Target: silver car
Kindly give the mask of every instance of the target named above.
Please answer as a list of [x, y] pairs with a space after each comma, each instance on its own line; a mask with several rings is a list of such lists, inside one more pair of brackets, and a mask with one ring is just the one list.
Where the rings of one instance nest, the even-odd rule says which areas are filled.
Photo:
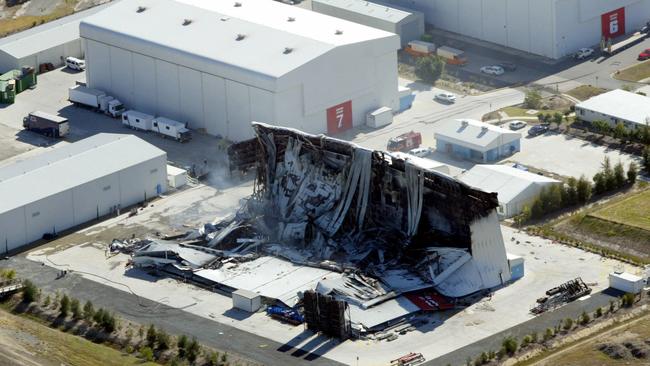
[[494, 75], [498, 76], [504, 74], [504, 70], [502, 67], [493, 65], [491, 66], [484, 66], [480, 68], [480, 72], [490, 75]]
[[456, 95], [452, 93], [444, 92], [436, 94], [434, 98], [437, 100], [448, 103], [455, 103], [456, 99]]

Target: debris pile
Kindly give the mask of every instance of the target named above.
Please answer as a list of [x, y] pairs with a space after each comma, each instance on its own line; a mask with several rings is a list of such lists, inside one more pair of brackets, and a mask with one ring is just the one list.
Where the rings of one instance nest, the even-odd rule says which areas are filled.
[[592, 290], [586, 285], [580, 277], [569, 281], [546, 291], [546, 296], [536, 300], [538, 304], [530, 311], [534, 314], [539, 314], [556, 308], [586, 295], [590, 294]]

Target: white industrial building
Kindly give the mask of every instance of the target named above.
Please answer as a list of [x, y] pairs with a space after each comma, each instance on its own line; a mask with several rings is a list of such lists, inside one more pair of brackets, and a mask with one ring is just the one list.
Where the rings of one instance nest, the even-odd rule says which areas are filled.
[[650, 1], [645, 0], [464, 0], [388, 0], [389, 3], [398, 5], [423, 12], [427, 23], [441, 29], [501, 45], [552, 58], [558, 58], [574, 52], [580, 48], [599, 44], [602, 38], [614, 38], [623, 34], [629, 33], [645, 24], [650, 18]]
[[312, 10], [321, 13], [390, 32], [399, 35], [403, 47], [411, 40], [419, 39], [425, 31], [424, 16], [421, 12], [400, 7], [362, 0], [311, 0]]
[[483, 122], [469, 119], [459, 119], [441, 122], [434, 135], [436, 142], [436, 147], [437, 151], [456, 156], [465, 159], [484, 163], [496, 161], [520, 151], [520, 144], [521, 134], [516, 132]]
[[105, 91], [123, 101], [128, 108], [189, 123], [189, 127], [238, 141], [252, 137], [251, 121], [259, 121], [296, 128], [307, 132], [334, 134], [365, 123], [366, 113], [385, 106], [398, 111], [397, 58], [396, 51], [400, 47], [398, 35], [269, 0], [204, 1], [196, 0], [124, 0], [83, 21], [80, 26], [81, 35], [85, 42], [88, 86]]
[[617, 89], [598, 95], [575, 105], [575, 112], [578, 119], [589, 122], [602, 121], [609, 123], [611, 127], [615, 127], [618, 123], [622, 123], [627, 129], [632, 130], [644, 126], [650, 126], [650, 98], [642, 95], [618, 89]]
[[66, 57], [70, 56], [80, 58], [84, 58], [84, 50], [79, 32], [79, 23], [86, 17], [106, 8], [112, 4], [108, 3], [58, 19], [0, 39], [0, 73], [15, 69], [19, 69], [24, 66], [30, 66], [38, 70], [41, 63], [52, 63], [55, 67], [62, 66]]
[[98, 134], [75, 143], [46, 151], [39, 155], [0, 168], [0, 252], [12, 251], [41, 238], [46, 234], [56, 234], [62, 231], [154, 197], [166, 190], [166, 153], [133, 135]]
[[542, 189], [547, 188], [553, 185], [562, 185], [560, 181], [509, 166], [503, 165], [476, 165], [457, 178], [472, 187], [480, 189], [486, 192], [496, 192], [498, 195], [499, 206], [497, 212], [501, 218], [507, 218], [512, 217], [520, 213], [526, 205], [530, 204], [540, 193]]

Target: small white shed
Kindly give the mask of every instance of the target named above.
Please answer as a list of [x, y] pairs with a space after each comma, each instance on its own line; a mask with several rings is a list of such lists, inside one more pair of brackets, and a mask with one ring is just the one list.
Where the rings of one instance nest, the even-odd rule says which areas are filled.
[[368, 113], [366, 117], [366, 123], [369, 127], [376, 128], [382, 127], [391, 124], [393, 121], [393, 116], [392, 109], [388, 107], [382, 107], [380, 108]]
[[609, 274], [609, 281], [610, 287], [627, 293], [631, 293], [636, 294], [640, 293], [643, 289], [644, 285], [644, 280], [642, 277], [638, 276], [625, 272], [614, 272]]
[[232, 293], [233, 308], [243, 310], [251, 313], [255, 312], [260, 309], [261, 305], [261, 296], [254, 292], [247, 290], [243, 289], [239, 289]]
[[169, 187], [177, 189], [182, 187], [187, 184], [187, 174], [186, 170], [171, 165], [167, 165], [167, 179]]

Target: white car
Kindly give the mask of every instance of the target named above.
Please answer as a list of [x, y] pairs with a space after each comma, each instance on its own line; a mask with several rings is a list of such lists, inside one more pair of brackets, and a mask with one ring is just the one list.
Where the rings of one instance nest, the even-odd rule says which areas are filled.
[[452, 93], [444, 92], [443, 92], [435, 95], [435, 99], [440, 101], [450, 103], [454, 103], [456, 100], [456, 95]]
[[484, 66], [480, 68], [480, 72], [490, 75], [500, 75], [504, 74], [504, 70], [502, 67], [493, 65], [491, 66]]
[[575, 53], [574, 58], [580, 60], [590, 57], [594, 52], [595, 51], [591, 48], [581, 48]]
[[85, 64], [85, 60], [80, 59], [73, 57], [68, 57], [65, 59], [65, 63], [67, 67], [73, 70], [81, 71], [85, 70], [86, 66]]
[[523, 128], [526, 127], [526, 123], [522, 121], [517, 120], [509, 123], [509, 128], [512, 130], [518, 130]]
[[429, 147], [418, 147], [420, 148], [416, 148], [409, 151], [408, 154], [413, 155], [419, 157], [425, 157], [432, 153], [432, 149]]

